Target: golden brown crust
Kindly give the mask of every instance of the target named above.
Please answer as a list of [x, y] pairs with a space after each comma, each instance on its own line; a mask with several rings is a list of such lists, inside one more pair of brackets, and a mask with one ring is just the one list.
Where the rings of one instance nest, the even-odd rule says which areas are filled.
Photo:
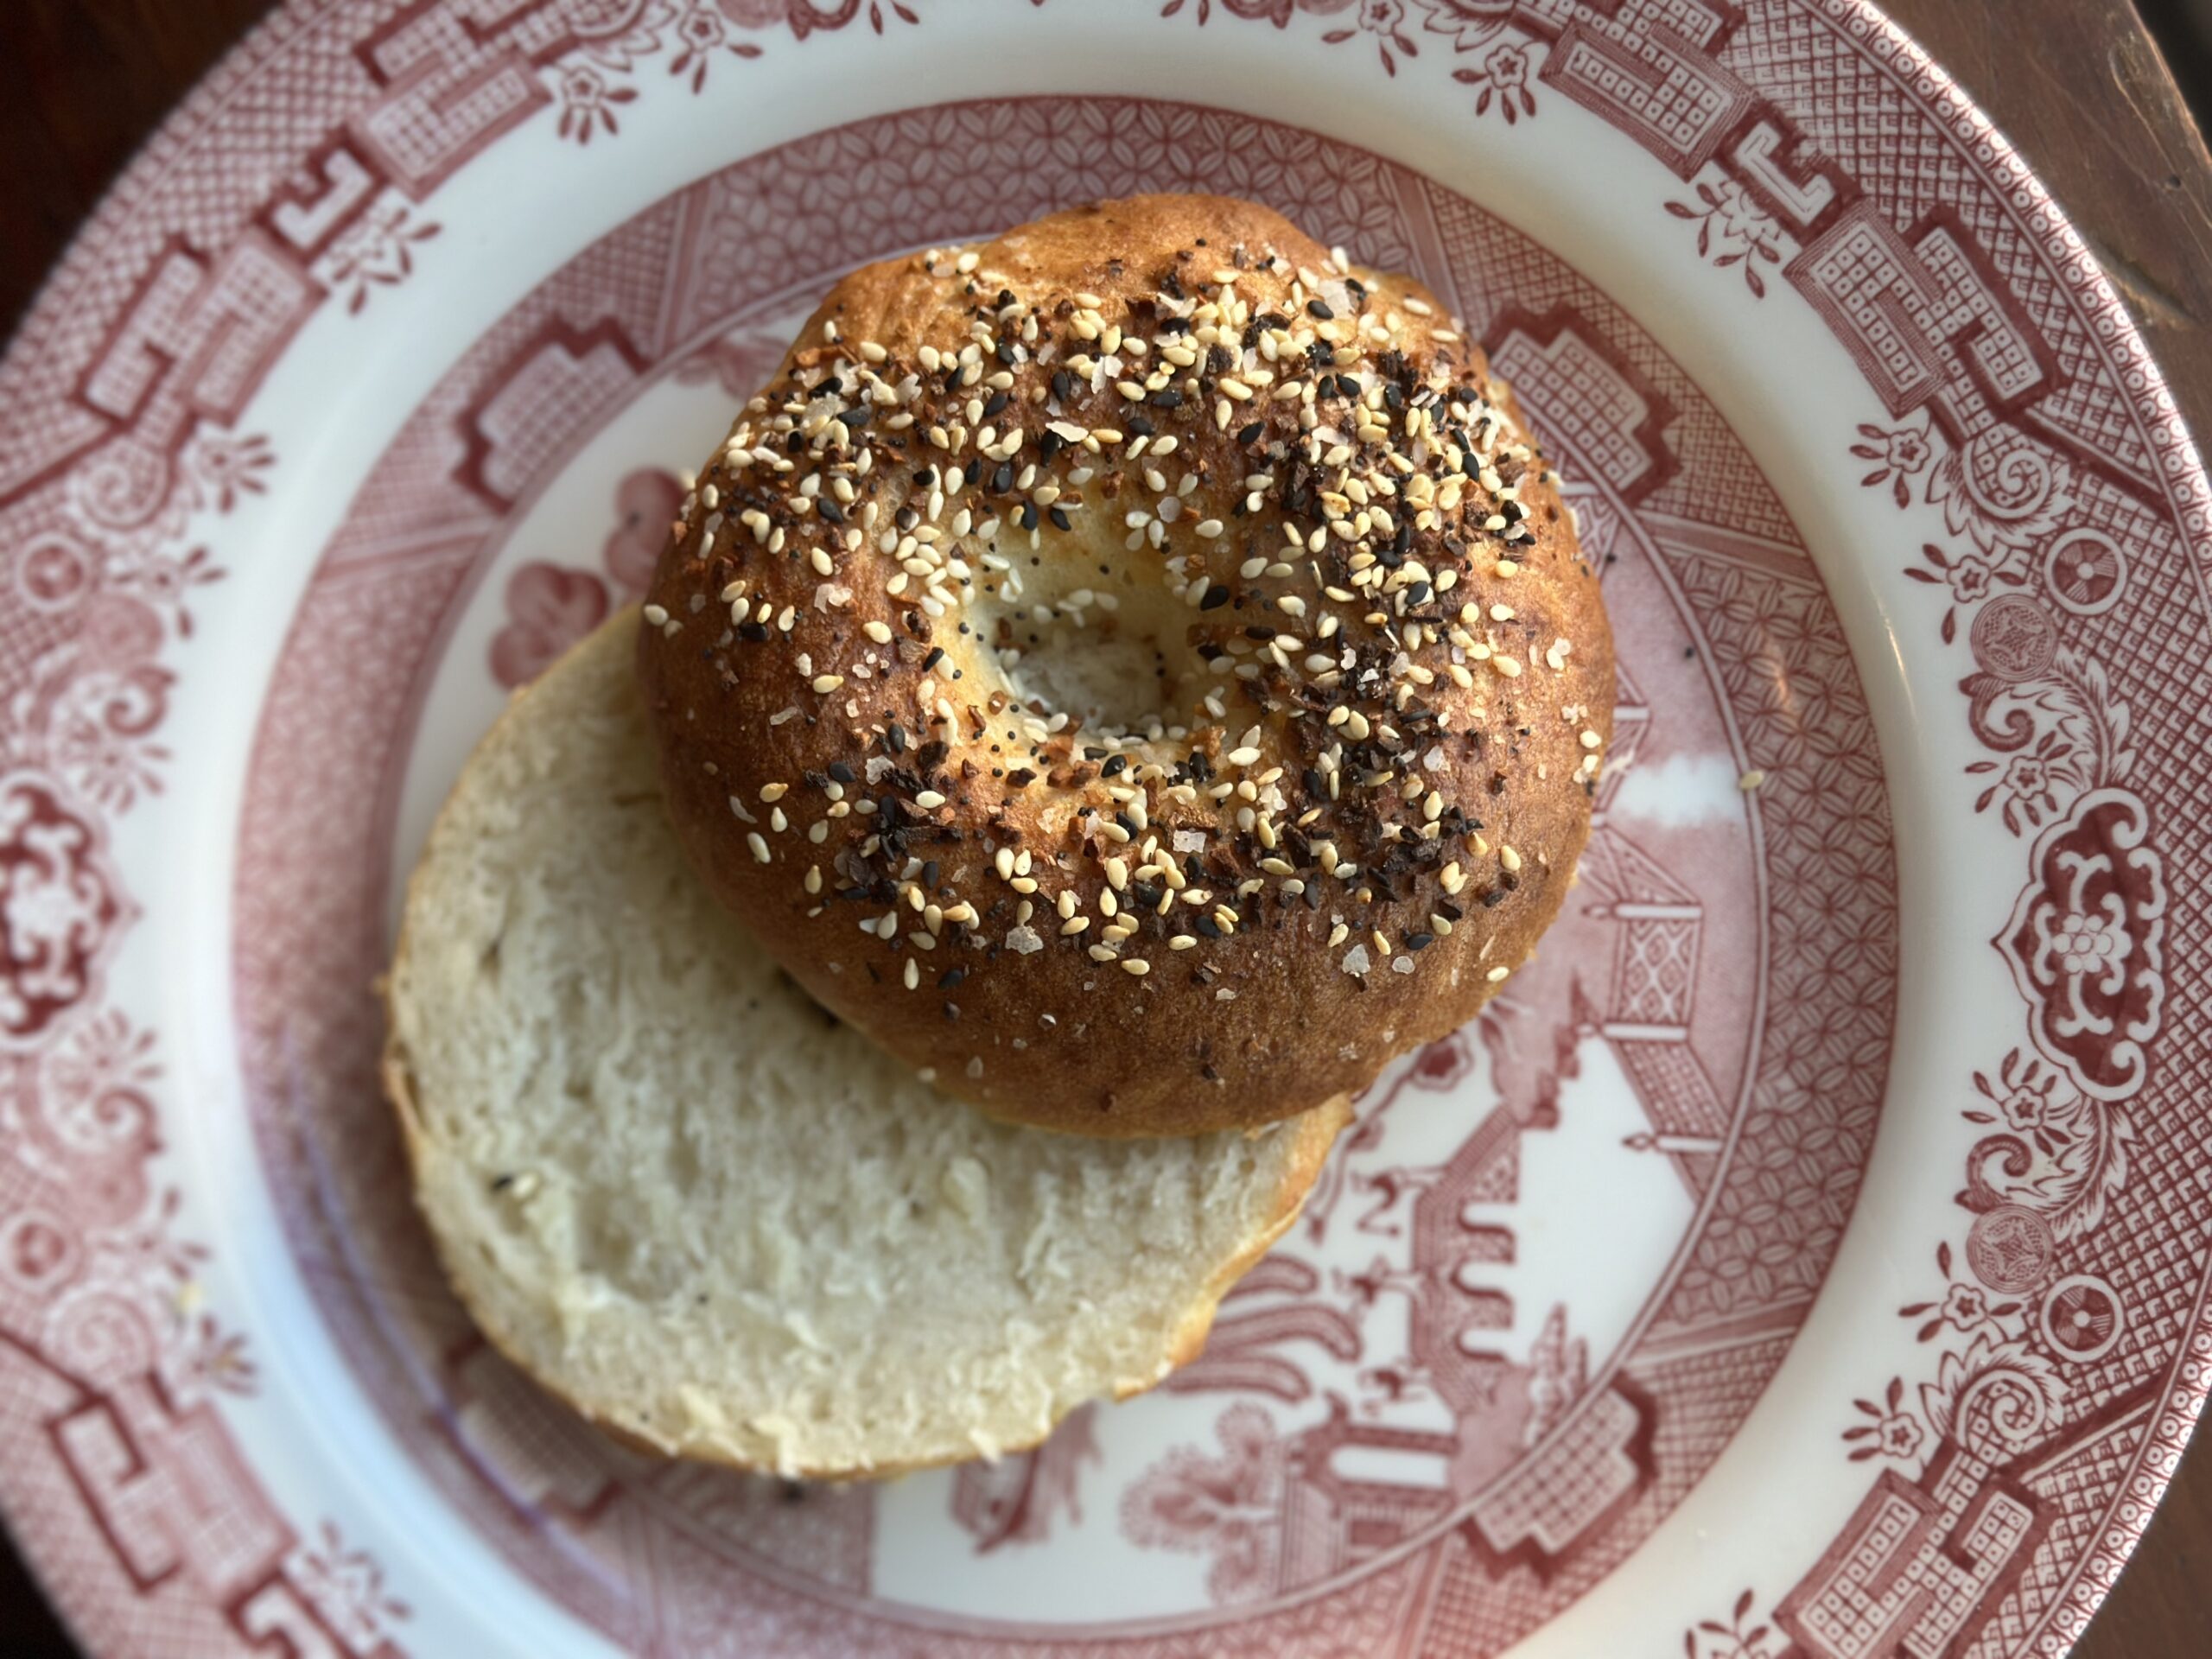
[[[1269, 210], [1222, 198], [1160, 195], [1075, 208], [981, 245], [871, 265], [836, 286], [702, 477], [653, 582], [638, 661], [677, 833], [702, 877], [825, 1006], [993, 1115], [1085, 1134], [1189, 1133], [1268, 1122], [1364, 1087], [1391, 1057], [1462, 1025], [1530, 950], [1564, 899], [1611, 721], [1612, 653], [1595, 577], [1508, 394], [1419, 283], [1345, 265]], [[1039, 693], [1055, 653], [1097, 649], [1149, 664], [1159, 690], [1117, 724], [1070, 729]]]

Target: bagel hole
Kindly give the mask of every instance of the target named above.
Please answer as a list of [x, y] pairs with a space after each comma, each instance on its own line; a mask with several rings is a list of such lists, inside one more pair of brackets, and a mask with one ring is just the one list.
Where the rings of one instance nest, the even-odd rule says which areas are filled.
[[1188, 638], [1192, 612], [1155, 569], [1116, 547], [1109, 558], [1023, 556], [1013, 574], [1019, 582], [998, 582], [984, 589], [975, 616], [984, 639], [995, 647], [1007, 690], [1017, 701], [1049, 716], [1064, 713], [1094, 736], [1146, 739], [1180, 735], [1189, 726], [1212, 677]]

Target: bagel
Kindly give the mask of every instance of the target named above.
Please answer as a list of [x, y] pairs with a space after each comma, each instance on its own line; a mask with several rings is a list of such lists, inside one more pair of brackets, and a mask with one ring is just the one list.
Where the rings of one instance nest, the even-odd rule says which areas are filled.
[[1512, 396], [1426, 287], [1351, 264], [1266, 208], [1225, 198], [1160, 195], [1081, 206], [970, 247], [927, 251], [862, 268], [836, 284], [689, 492], [648, 593], [637, 662], [674, 825], [700, 876], [820, 1001], [949, 1090], [1005, 1119], [1104, 1136], [1193, 1133], [1276, 1121], [1369, 1084], [1390, 1058], [1462, 1025], [1529, 954], [1568, 888], [1611, 729], [1614, 659], [1595, 573]]

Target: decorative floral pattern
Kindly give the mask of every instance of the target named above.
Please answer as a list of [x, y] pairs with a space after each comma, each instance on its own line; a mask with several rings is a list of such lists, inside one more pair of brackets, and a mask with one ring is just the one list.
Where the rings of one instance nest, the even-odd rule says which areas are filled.
[[100, 836], [54, 786], [35, 774], [19, 772], [0, 779], [0, 1041], [21, 1043], [38, 1037], [92, 994], [95, 980], [116, 940], [126, 908]]
[[2049, 827], [2037, 842], [2032, 868], [2040, 883], [2024, 890], [1999, 944], [2021, 992], [2036, 1010], [2031, 1029], [2038, 1048], [2085, 1093], [2106, 1100], [2124, 1100], [2140, 1090], [2147, 1065], [2146, 1046], [2161, 1028], [2164, 997], [2164, 953], [2167, 893], [2163, 859], [2151, 844], [2147, 811], [2139, 797], [2122, 791], [2101, 789], [2082, 798], [2067, 818]]
[[346, 311], [357, 315], [365, 308], [373, 289], [398, 285], [415, 270], [414, 249], [440, 235], [442, 226], [433, 221], [416, 219], [410, 204], [397, 200], [372, 209], [342, 233], [330, 253], [327, 278], [334, 289], [344, 295]]
[[1479, 118], [1495, 107], [1510, 126], [1523, 116], [1534, 117], [1537, 109], [1535, 96], [1529, 83], [1531, 73], [1531, 54], [1519, 44], [1507, 42], [1493, 47], [1478, 68], [1462, 68], [1453, 71], [1454, 79], [1478, 87], [1474, 111]]
[[604, 577], [597, 572], [536, 561], [524, 564], [510, 577], [505, 594], [506, 621], [491, 642], [489, 658], [493, 678], [510, 690], [535, 677], [601, 622], [617, 605], [636, 600], [645, 589], [683, 499], [683, 489], [673, 474], [659, 468], [641, 468], [626, 475], [616, 489], [617, 524], [602, 547]]
[[1990, 595], [1995, 584], [2020, 585], [2025, 578], [2009, 569], [1995, 568], [1978, 552], [1950, 553], [1933, 543], [1924, 543], [1922, 551], [1928, 569], [1908, 565], [1904, 573], [1908, 578], [1927, 584], [1945, 586], [1954, 602], [1942, 617], [1939, 632], [1947, 644], [1955, 639], [1959, 614], [1970, 611]]
[[410, 1607], [388, 1592], [383, 1568], [365, 1552], [346, 1548], [336, 1524], [325, 1519], [314, 1545], [302, 1545], [297, 1555], [296, 1578], [301, 1588], [340, 1638], [359, 1653], [373, 1653], [381, 1648], [392, 1624], [412, 1617]]
[[1968, 1338], [1982, 1334], [2005, 1335], [2004, 1321], [2022, 1311], [2017, 1301], [1992, 1301], [1982, 1285], [1953, 1277], [1954, 1257], [1948, 1242], [1937, 1246], [1936, 1262], [1948, 1281], [1941, 1300], [1910, 1303], [1899, 1310], [1901, 1318], [1924, 1320], [1916, 1333], [1919, 1341], [1926, 1344], [1947, 1330]]
[[1175, 1447], [1158, 1465], [1124, 1491], [1121, 1512], [1123, 1534], [1135, 1544], [1205, 1554], [1211, 1559], [1207, 1581], [1216, 1601], [1249, 1599], [1273, 1587], [1268, 1558], [1276, 1547], [1281, 1514], [1279, 1494], [1281, 1450], [1268, 1414], [1254, 1405], [1241, 1403], [1224, 1410], [1216, 1426], [1221, 1452], [1212, 1456], [1192, 1447]]
[[760, 47], [733, 37], [732, 24], [742, 22], [743, 7], [726, 5], [720, 10], [703, 3], [696, 3], [675, 25], [675, 48], [668, 70], [672, 76], [689, 77], [690, 88], [695, 95], [704, 92], [709, 67], [718, 54], [726, 54], [741, 60], [761, 56]]
[[1354, 39], [1357, 31], [1374, 37], [1378, 58], [1387, 74], [1396, 75], [1399, 61], [1394, 53], [1410, 58], [1417, 55], [1418, 48], [1408, 35], [1405, 0], [1356, 0], [1358, 31], [1344, 28], [1324, 34], [1324, 42], [1335, 45]]
[[1910, 480], [1925, 473], [1934, 455], [1928, 424], [1924, 422], [1890, 429], [1863, 423], [1858, 427], [1862, 441], [1850, 446], [1850, 454], [1877, 465], [1859, 480], [1864, 486], [1877, 487], [1886, 483], [1899, 509], [1910, 506], [1911, 498]]
[[265, 475], [276, 459], [269, 437], [260, 434], [229, 435], [218, 432], [197, 433], [185, 449], [184, 470], [196, 505], [211, 504], [218, 512], [228, 515], [249, 496], [263, 495], [268, 487]]
[[577, 63], [563, 72], [557, 84], [561, 109], [558, 129], [561, 137], [588, 146], [597, 133], [617, 135], [620, 131], [619, 107], [635, 101], [639, 93], [633, 86], [611, 84], [606, 73], [588, 63]]
[[1853, 1402], [1854, 1410], [1866, 1420], [1843, 1430], [1842, 1440], [1856, 1444], [1848, 1455], [1855, 1462], [1880, 1456], [1900, 1461], [1910, 1460], [1920, 1450], [1925, 1437], [1918, 1420], [1904, 1403], [1904, 1384], [1901, 1378], [1892, 1378], [1880, 1403], [1861, 1399]]
[[1773, 218], [1737, 180], [1725, 179], [1717, 184], [1700, 181], [1694, 186], [1694, 202], [1667, 201], [1666, 212], [1698, 226], [1696, 251], [1719, 269], [1738, 268], [1754, 298], [1764, 298], [1767, 289], [1760, 265], [1778, 265], [1781, 256], [1780, 227]]
[[641, 95], [632, 78], [647, 60], [666, 54], [668, 75], [697, 96], [706, 92], [715, 64], [761, 60], [766, 50], [745, 35], [784, 27], [798, 42], [818, 32], [835, 32], [864, 16], [872, 32], [884, 35], [892, 18], [909, 25], [919, 24], [918, 14], [901, 0], [841, 0], [825, 7], [821, 0], [640, 0], [625, 16], [620, 8], [609, 9], [618, 22], [599, 33], [587, 33], [576, 48], [547, 71], [560, 108], [558, 135], [585, 147], [597, 136], [620, 137], [622, 110]]
[[1775, 1659], [1777, 1650], [1769, 1644], [1777, 1637], [1770, 1624], [1748, 1622], [1755, 1605], [1754, 1592], [1747, 1588], [1738, 1598], [1726, 1624], [1716, 1620], [1704, 1620], [1685, 1633], [1683, 1644], [1686, 1659]]

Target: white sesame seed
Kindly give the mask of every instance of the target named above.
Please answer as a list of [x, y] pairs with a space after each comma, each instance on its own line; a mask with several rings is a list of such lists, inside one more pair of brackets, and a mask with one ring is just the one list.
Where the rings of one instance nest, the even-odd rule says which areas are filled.
[[1510, 976], [1510, 969], [1504, 965], [1499, 965], [1490, 969], [1485, 976], [1488, 982], [1494, 983], [1501, 982]]
[[1123, 970], [1134, 976], [1141, 977], [1150, 971], [1150, 963], [1141, 958], [1126, 958], [1121, 963]]
[[938, 791], [926, 789], [918, 792], [914, 798], [917, 805], [926, 810], [932, 810], [944, 804], [946, 798]]
[[663, 626], [669, 620], [669, 614], [665, 608], [658, 604], [647, 604], [643, 608], [642, 613], [643, 619], [648, 625], [656, 627]]
[[1738, 780], [1739, 790], [1746, 793], [1755, 791], [1764, 785], [1766, 780], [1766, 773], [1763, 771], [1755, 769], [1744, 772]]
[[827, 695], [840, 688], [844, 683], [843, 676], [826, 673], [816, 677], [811, 683], [813, 690], [817, 693]]
[[764, 865], [770, 862], [772, 855], [765, 839], [758, 830], [749, 832], [747, 838], [748, 846], [757, 861]]

